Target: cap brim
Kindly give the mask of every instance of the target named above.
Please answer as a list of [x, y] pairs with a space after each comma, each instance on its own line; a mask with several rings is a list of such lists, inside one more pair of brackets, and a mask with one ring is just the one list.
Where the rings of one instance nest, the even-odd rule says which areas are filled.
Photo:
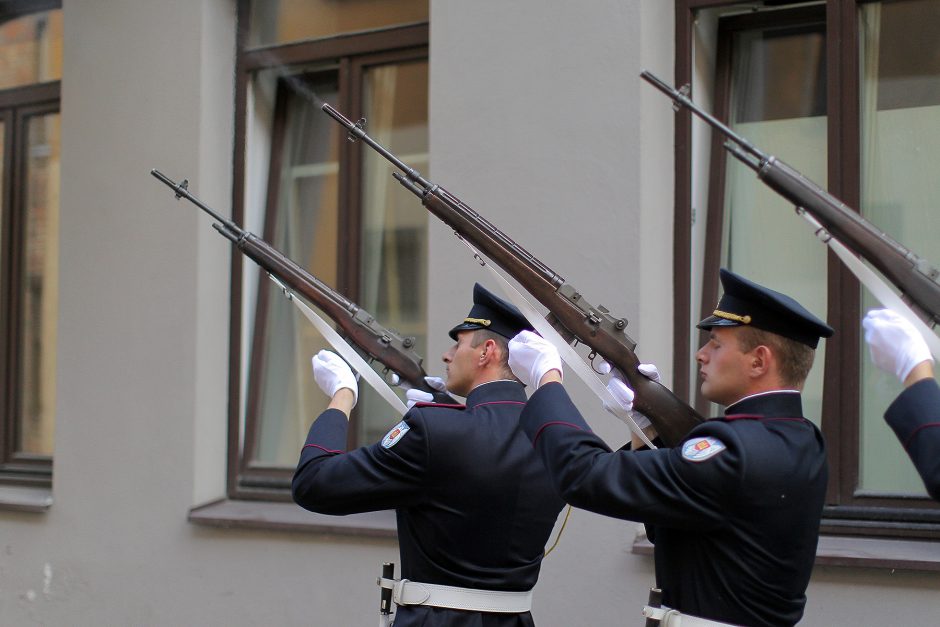
[[463, 323], [456, 326], [450, 330], [448, 334], [452, 340], [457, 341], [459, 332], [465, 331], [483, 329], [487, 327], [479, 324], [473, 323]]
[[705, 330], [710, 328], [719, 326], [723, 327], [734, 326], [743, 326], [740, 322], [716, 316], [714, 315], [704, 319], [697, 324], [697, 328]]

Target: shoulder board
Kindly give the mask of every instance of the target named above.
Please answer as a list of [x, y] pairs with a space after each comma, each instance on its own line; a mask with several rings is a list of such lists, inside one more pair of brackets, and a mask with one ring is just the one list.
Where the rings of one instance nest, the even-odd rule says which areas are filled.
[[422, 402], [418, 402], [412, 407], [419, 408], [447, 408], [457, 410], [465, 410], [466, 406], [462, 404], [448, 404], [444, 403]]

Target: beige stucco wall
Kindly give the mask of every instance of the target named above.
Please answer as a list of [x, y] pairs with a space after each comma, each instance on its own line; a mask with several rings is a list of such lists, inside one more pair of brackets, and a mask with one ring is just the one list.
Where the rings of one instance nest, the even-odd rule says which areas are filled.
[[[54, 504], [46, 514], [0, 512], [0, 625], [359, 625], [375, 623], [377, 564], [397, 558], [395, 542], [297, 534], [209, 529], [185, 522], [189, 507], [224, 495], [229, 245], [190, 204], [174, 202], [170, 191], [148, 175], [152, 167], [191, 181], [194, 193], [224, 213], [231, 195], [233, 3], [229, 0], [65, 0], [60, 331]], [[581, 289], [589, 299], [629, 318], [641, 355], [669, 372], [671, 355], [672, 110], [636, 77], [642, 67], [672, 76], [672, 3], [653, 0], [466, 2], [431, 2], [431, 178], [453, 191]], [[652, 559], [630, 553], [636, 525], [575, 511], [556, 551], [547, 559], [536, 595], [535, 616], [542, 626], [641, 624], [638, 613], [652, 579]], [[917, 611], [940, 616], [940, 576], [866, 569], [820, 568], [810, 586], [806, 625], [877, 625], [902, 622]], [[431, 367], [445, 347], [444, 331], [462, 314], [473, 281], [484, 277], [445, 227], [431, 224]], [[571, 384], [579, 403], [602, 436], [618, 446], [627, 434], [576, 382]]]

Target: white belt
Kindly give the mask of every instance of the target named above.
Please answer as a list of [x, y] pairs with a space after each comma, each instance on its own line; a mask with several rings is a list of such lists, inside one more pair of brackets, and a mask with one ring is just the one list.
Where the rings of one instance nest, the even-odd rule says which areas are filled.
[[730, 624], [711, 620], [680, 613], [679, 611], [666, 607], [657, 607], [645, 606], [642, 613], [644, 617], [659, 621], [659, 627], [734, 627]]
[[416, 582], [405, 579], [397, 580], [378, 578], [377, 582], [382, 588], [391, 589], [393, 601], [399, 605], [425, 605], [470, 611], [508, 613], [523, 613], [531, 610], [532, 590], [519, 592], [505, 591], [482, 590]]

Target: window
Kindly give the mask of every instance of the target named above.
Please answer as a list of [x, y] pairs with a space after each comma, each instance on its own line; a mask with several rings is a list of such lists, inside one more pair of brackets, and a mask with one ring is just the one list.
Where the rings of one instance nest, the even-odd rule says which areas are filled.
[[[692, 98], [762, 150], [779, 157], [853, 207], [890, 236], [927, 259], [940, 262], [940, 215], [936, 210], [936, 179], [930, 169], [940, 156], [940, 57], [932, 54], [940, 27], [940, 3], [934, 0], [838, 1], [803, 3], [766, 2], [766, 6], [687, 0], [677, 2], [677, 17], [686, 35], [677, 41], [677, 83], [692, 82]], [[919, 477], [882, 416], [901, 388], [895, 379], [871, 367], [860, 329], [860, 318], [877, 303], [818, 241], [790, 205], [723, 149], [721, 138], [683, 112], [677, 119], [677, 146], [691, 144], [691, 150], [677, 150], [676, 222], [676, 267], [681, 269], [676, 283], [677, 389], [686, 390], [703, 412], [712, 409], [697, 394], [693, 352], [703, 338], [687, 330], [712, 308], [719, 294], [717, 268], [723, 265], [793, 296], [836, 328], [837, 336], [821, 345], [804, 397], [805, 412], [821, 426], [828, 442], [831, 477], [823, 533], [918, 537], [940, 537], [940, 507], [927, 498]]]
[[55, 423], [55, 394], [60, 137], [59, 126], [59, 81], [61, 77], [62, 15], [55, 2], [12, 3], [11, 14], [0, 9], [0, 163], [2, 167], [2, 202], [0, 206], [0, 410], [0, 482], [50, 487]]
[[[427, 23], [400, 25], [401, 21], [427, 20], [427, 2], [368, 2], [369, 12], [336, 11], [331, 3], [287, 2], [240, 3], [234, 219], [375, 316], [379, 323], [416, 339], [416, 351], [425, 355], [427, 212], [412, 194], [393, 180], [389, 166], [378, 154], [346, 141], [345, 130], [319, 109], [323, 102], [331, 104], [352, 119], [367, 118], [367, 132], [415, 168], [427, 169]], [[310, 423], [328, 404], [311, 376], [310, 357], [328, 344], [254, 263], [237, 254], [233, 261], [229, 496], [287, 499], [289, 481]], [[400, 417], [364, 384], [351, 423], [349, 446], [374, 442]]]

